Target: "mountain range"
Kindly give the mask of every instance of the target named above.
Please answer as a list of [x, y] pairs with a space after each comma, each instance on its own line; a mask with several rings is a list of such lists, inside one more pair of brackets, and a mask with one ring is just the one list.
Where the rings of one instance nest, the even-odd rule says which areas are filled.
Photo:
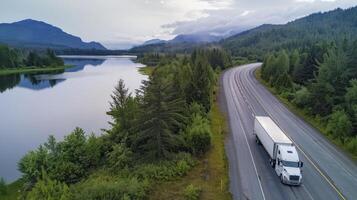
[[353, 40], [357, 40], [357, 7], [353, 7], [348, 9], [336, 9], [331, 11], [315, 13], [288, 23], [279, 25], [269, 24], [264, 24], [255, 28], [228, 36], [212, 36], [208, 33], [195, 35], [180, 35], [170, 41], [163, 43], [157, 43], [135, 47], [131, 49], [132, 52], [139, 53], [150, 51], [165, 52], [188, 52], [195, 48], [202, 46], [222, 46], [231, 52], [234, 56], [249, 56], [253, 52], [261, 58], [266, 52], [275, 50], [281, 48], [290, 49], [298, 46], [303, 47], [320, 41], [329, 40], [343, 40], [341, 39]]
[[25, 48], [41, 48], [64, 49], [87, 49], [106, 50], [106, 48], [101, 44], [97, 42], [85, 42], [79, 37], [69, 34], [65, 32], [61, 29], [52, 25], [43, 22], [30, 19], [24, 20], [12, 23], [0, 23], [0, 43], [6, 44], [11, 46]]

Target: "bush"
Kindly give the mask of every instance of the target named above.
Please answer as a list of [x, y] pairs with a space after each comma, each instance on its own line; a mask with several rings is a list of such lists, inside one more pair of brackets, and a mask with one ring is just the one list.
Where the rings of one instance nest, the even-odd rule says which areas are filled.
[[198, 200], [200, 196], [201, 190], [200, 188], [195, 186], [191, 184], [187, 186], [184, 191], [184, 196], [186, 200]]
[[0, 180], [0, 195], [4, 195], [7, 194], [7, 186], [4, 179], [1, 177]]
[[132, 163], [132, 155], [133, 153], [123, 144], [117, 144], [113, 146], [113, 152], [112, 150], [109, 154], [108, 152], [108, 161], [109, 167], [112, 171], [116, 171], [127, 167]]
[[307, 106], [310, 101], [310, 95], [311, 97], [310, 93], [306, 87], [303, 87], [295, 93], [295, 96], [292, 102], [298, 106], [298, 107], [302, 108]]
[[292, 101], [294, 98], [294, 93], [287, 91], [282, 91], [280, 95], [281, 97], [288, 100], [288, 101]]
[[133, 175], [139, 177], [137, 178], [144, 179], [155, 180], [164, 181], [171, 180], [178, 176], [182, 176], [186, 174], [194, 165], [194, 161], [190, 155], [188, 154], [178, 154], [175, 160], [169, 161], [163, 161], [157, 164], [143, 164], [136, 167], [134, 173], [133, 171]]
[[80, 181], [82, 178], [87, 176], [91, 169], [99, 166], [101, 154], [102, 141], [93, 135], [87, 137], [82, 129], [77, 128], [70, 134], [64, 137], [64, 141], [57, 142], [53, 136], [48, 137], [48, 142], [40, 146], [37, 150], [27, 153], [20, 161], [18, 165], [20, 170], [24, 175], [24, 177], [31, 185], [35, 183], [41, 175], [42, 168], [45, 170], [49, 177], [58, 181], [64, 182], [68, 184]]
[[348, 150], [351, 152], [352, 152], [353, 155], [357, 156], [357, 137], [353, 137], [355, 138], [352, 138], [348, 141], [347, 146], [346, 144]]
[[52, 180], [46, 175], [44, 171], [43, 172], [42, 177], [35, 185], [30, 192], [26, 195], [26, 199], [31, 200], [37, 200], [41, 199], [48, 200], [69, 200], [71, 199], [71, 195], [68, 186], [64, 183]]
[[344, 111], [340, 110], [337, 111], [334, 111], [330, 116], [327, 126], [327, 133], [331, 135], [335, 138], [339, 138], [341, 142], [344, 142], [343, 138], [349, 137], [352, 131], [352, 124], [347, 115]]
[[73, 200], [124, 200], [128, 199], [133, 200], [139, 200], [144, 199], [150, 183], [146, 180], [140, 181], [136, 178], [122, 178], [114, 179], [110, 177], [102, 177], [90, 179], [86, 181], [75, 186], [72, 191], [73, 196]]
[[208, 150], [210, 146], [211, 142], [211, 131], [209, 123], [209, 121], [199, 115], [195, 115], [193, 118], [193, 121], [186, 132], [185, 139], [189, 147], [194, 154], [202, 154]]

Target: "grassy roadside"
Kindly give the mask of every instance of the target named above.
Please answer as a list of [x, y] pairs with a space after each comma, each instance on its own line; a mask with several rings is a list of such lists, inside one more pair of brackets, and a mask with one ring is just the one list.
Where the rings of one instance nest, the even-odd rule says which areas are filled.
[[66, 65], [65, 66], [55, 67], [43, 67], [45, 68], [33, 67], [20, 68], [10, 69], [0, 69], [0, 75], [5, 75], [21, 73], [36, 72], [49, 72], [59, 70], [64, 70], [64, 69], [72, 67], [73, 66]]
[[347, 148], [346, 145], [342, 144], [341, 141], [333, 138], [329, 135], [327, 133], [325, 125], [321, 123], [318, 119], [314, 117], [309, 114], [304, 110], [299, 108], [287, 99], [283, 97], [273, 88], [265, 81], [261, 78], [261, 68], [260, 68], [255, 71], [255, 76], [258, 81], [262, 84], [275, 96], [279, 99], [279, 101], [289, 108], [290, 112], [291, 111], [298, 116], [315, 128], [333, 143], [341, 149], [354, 160], [357, 160], [357, 156], [352, 154], [351, 153]]
[[155, 67], [149, 66], [144, 66], [146, 67], [142, 67], [138, 68], [138, 70], [140, 74], [150, 76], [152, 73]]
[[152, 192], [149, 196], [149, 199], [156, 200], [164, 199], [179, 200], [184, 199], [183, 192], [187, 186], [191, 184], [200, 187], [201, 191], [200, 199], [211, 200], [227, 200], [231, 199], [231, 194], [229, 193], [227, 160], [225, 155], [224, 142], [225, 136], [228, 131], [226, 121], [223, 114], [220, 111], [217, 99], [215, 99], [210, 113], [212, 136], [211, 140], [212, 144], [211, 149], [202, 157], [198, 161], [197, 165], [185, 176], [173, 181], [157, 184], [152, 188]]
[[6, 186], [6, 194], [0, 194], [0, 199], [3, 200], [15, 200], [19, 199], [20, 195], [20, 191], [22, 187], [24, 182], [20, 179], [18, 179], [18, 180]]

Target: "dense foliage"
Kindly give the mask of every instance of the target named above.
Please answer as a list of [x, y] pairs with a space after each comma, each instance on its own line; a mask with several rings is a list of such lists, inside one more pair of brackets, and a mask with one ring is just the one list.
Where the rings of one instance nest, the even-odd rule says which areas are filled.
[[183, 56], [175, 58], [162, 58], [147, 81], [143, 81], [141, 88], [133, 95], [129, 93], [123, 81], [119, 81], [113, 92], [109, 110], [107, 114], [112, 117], [111, 128], [100, 136], [88, 135], [81, 129], [77, 128], [62, 141], [58, 141], [51, 135], [47, 142], [36, 150], [30, 152], [23, 157], [19, 163], [19, 168], [26, 183], [24, 197], [29, 199], [33, 198], [44, 199], [109, 199], [142, 199], [146, 196], [152, 182], [157, 181], [167, 181], [186, 174], [195, 164], [194, 156], [204, 154], [209, 148], [211, 144], [211, 138], [210, 121], [207, 117], [211, 107], [214, 86], [216, 81], [215, 73], [211, 66], [218, 70], [230, 66], [229, 57], [220, 50], [197, 50], [189, 57]]
[[305, 110], [308, 114], [318, 118], [326, 129], [326, 132], [333, 138], [346, 145], [353, 154], [357, 155], [357, 112], [357, 64], [357, 41], [351, 42], [344, 40], [343, 42], [317, 43], [311, 47], [296, 49], [289, 53], [284, 50], [269, 55], [265, 58], [261, 74], [262, 78], [278, 91], [281, 95], [289, 100], [297, 106]]
[[10, 48], [6, 46], [0, 45], [0, 69], [5, 68], [9, 69], [23, 67], [54, 67], [63, 66], [64, 64], [63, 60], [55, 55], [54, 51], [50, 50], [48, 50], [44, 53], [40, 54], [34, 51], [27, 52], [23, 52], [19, 50], [13, 49]]
[[357, 28], [356, 24], [357, 18], [357, 7], [353, 7], [345, 10], [339, 9], [323, 13], [316, 13], [283, 25], [272, 25], [266, 24], [250, 30], [241, 33], [221, 41], [222, 46], [232, 52], [233, 56], [241, 56], [253, 59], [262, 59], [267, 52], [283, 49], [292, 50], [296, 48], [301, 48], [311, 46], [318, 41], [322, 41], [341, 40], [345, 39], [352, 40], [357, 34]]

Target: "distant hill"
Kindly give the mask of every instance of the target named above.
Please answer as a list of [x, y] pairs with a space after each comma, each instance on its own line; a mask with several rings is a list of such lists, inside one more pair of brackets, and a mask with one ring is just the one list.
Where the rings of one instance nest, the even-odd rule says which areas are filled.
[[177, 36], [169, 42], [176, 43], [185, 43], [183, 42], [190, 43], [208, 43], [218, 41], [223, 38], [221, 37], [211, 35], [208, 33], [204, 34], [182, 34]]
[[201, 33], [199, 34], [182, 34], [178, 35], [174, 38], [171, 40], [166, 41], [164, 40], [155, 39], [147, 41], [141, 45], [139, 46], [133, 47], [130, 51], [130, 52], [139, 53], [152, 51], [159, 52], [172, 52], [187, 53], [191, 52], [194, 48], [205, 46], [206, 44], [219, 41], [222, 37], [210, 35], [209, 33]]
[[27, 19], [22, 21], [11, 23], [0, 23], [0, 43], [7, 44], [11, 46], [29, 48], [42, 48], [65, 49], [73, 48], [76, 49], [86, 49], [107, 50], [104, 46], [97, 42], [83, 42], [79, 37], [69, 34], [65, 32], [59, 28], [43, 22], [30, 19]]
[[145, 42], [141, 45], [139, 46], [143, 46], [157, 44], [162, 44], [167, 42], [165, 40], [157, 39], [152, 39], [150, 40], [149, 40]]
[[332, 11], [322, 13], [320, 12], [296, 20], [283, 25], [272, 25], [266, 24], [258, 27], [235, 35], [221, 41], [220, 44], [230, 51], [235, 55], [244, 56], [248, 56], [254, 54], [261, 57], [267, 52], [282, 49], [280, 48], [290, 49], [307, 46], [320, 41], [341, 41], [345, 39], [352, 41], [357, 40], [357, 7], [346, 9], [336, 9]]

